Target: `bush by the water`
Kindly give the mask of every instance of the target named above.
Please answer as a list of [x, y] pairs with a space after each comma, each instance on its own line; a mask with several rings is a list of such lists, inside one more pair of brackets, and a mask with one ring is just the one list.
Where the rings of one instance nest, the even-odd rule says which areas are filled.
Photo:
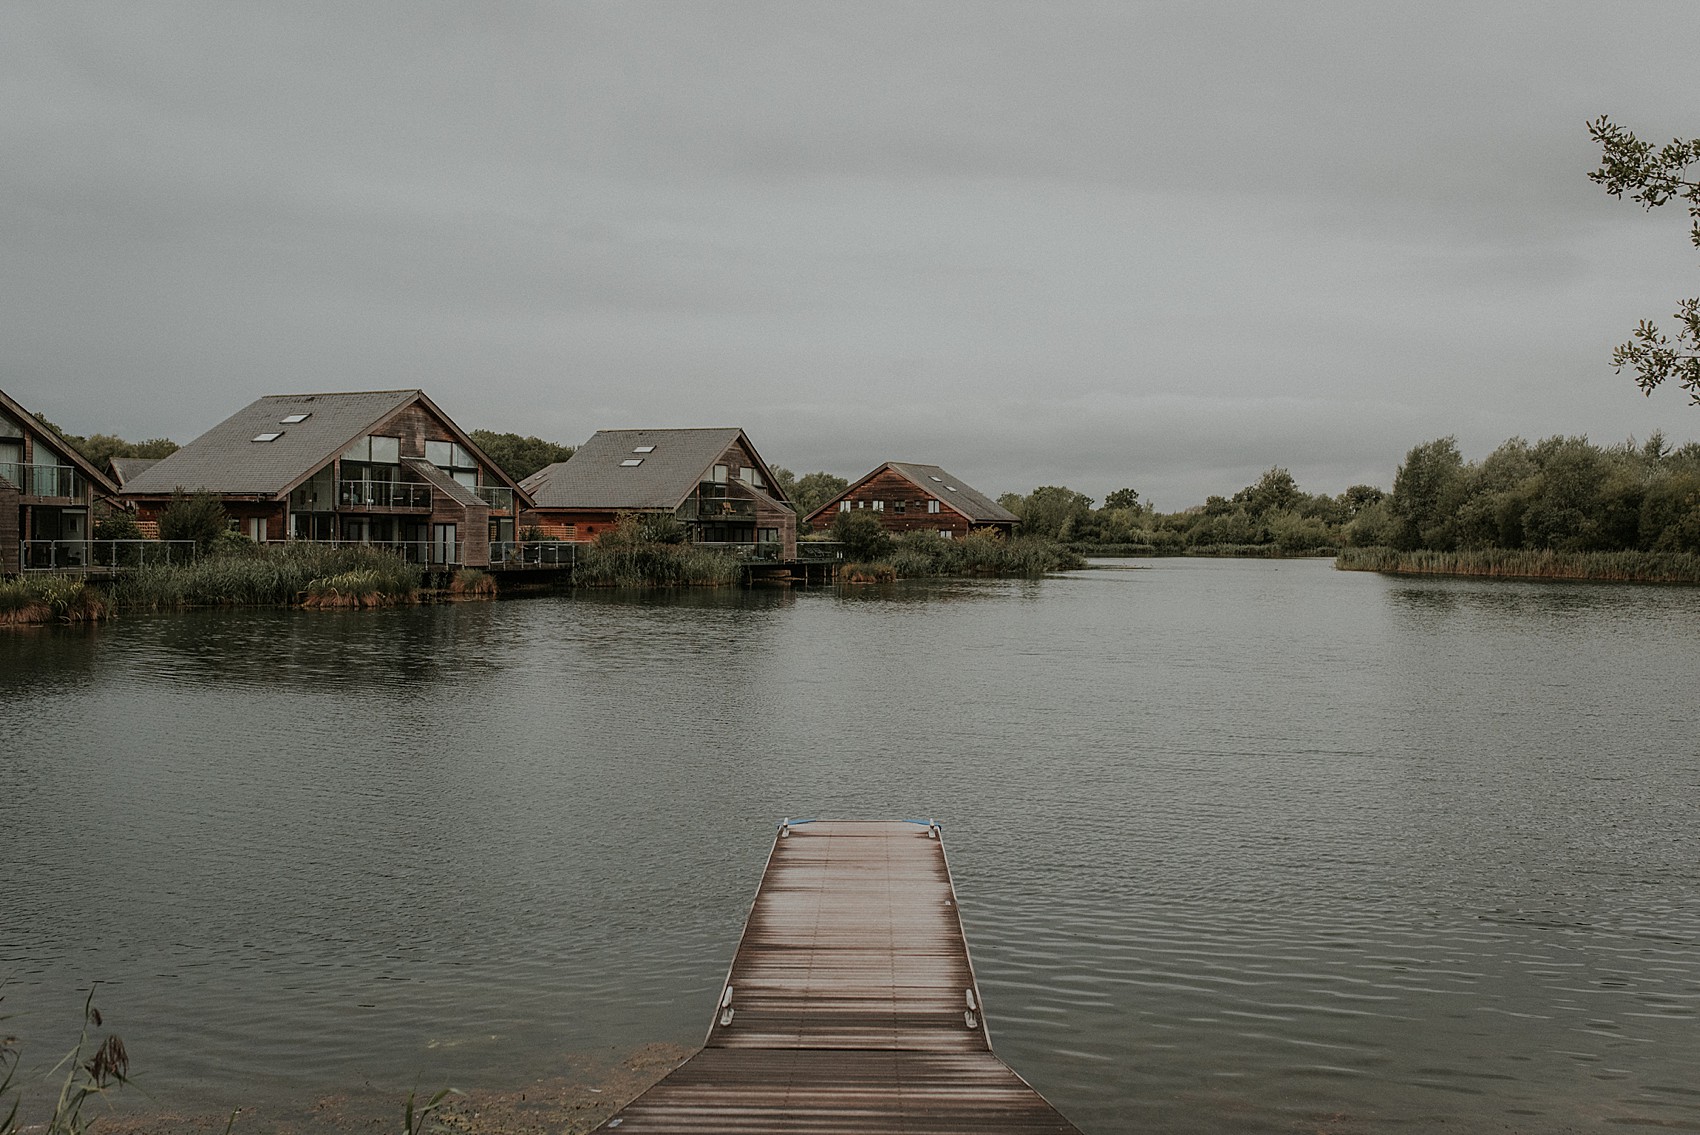
[[743, 559], [735, 552], [674, 541], [673, 526], [640, 514], [622, 515], [615, 527], [599, 534], [594, 544], [579, 553], [572, 580], [576, 586], [692, 586], [737, 584], [741, 579]]
[[[235, 554], [213, 555], [182, 564], [146, 564], [111, 584], [110, 596], [120, 609], [160, 609], [229, 605], [287, 605], [310, 599], [318, 606], [365, 606], [416, 601], [421, 581], [421, 569], [387, 548], [359, 545], [335, 547], [304, 543], [261, 546], [251, 544]], [[359, 596], [359, 602], [347, 602], [342, 596]]]
[[0, 625], [19, 625], [58, 622], [82, 622], [100, 620], [109, 613], [109, 606], [100, 593], [78, 578], [48, 575], [0, 579]]

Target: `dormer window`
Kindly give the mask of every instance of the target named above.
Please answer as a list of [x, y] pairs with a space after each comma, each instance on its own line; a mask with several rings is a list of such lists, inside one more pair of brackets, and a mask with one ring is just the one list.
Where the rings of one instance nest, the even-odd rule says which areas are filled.
[[264, 432], [254, 436], [251, 440], [256, 443], [270, 443], [275, 441], [282, 436], [284, 431], [277, 431], [275, 432]]

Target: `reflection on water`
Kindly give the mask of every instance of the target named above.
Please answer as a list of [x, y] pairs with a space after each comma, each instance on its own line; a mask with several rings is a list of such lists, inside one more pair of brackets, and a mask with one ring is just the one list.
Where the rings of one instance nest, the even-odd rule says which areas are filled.
[[1039, 582], [965, 581], [813, 591], [614, 593], [380, 612], [218, 612], [0, 637], [0, 831], [5, 832], [0, 957], [10, 1029], [57, 1053], [91, 979], [162, 1102], [211, 1109], [262, 1096], [298, 1099], [356, 1081], [522, 1086], [570, 1053], [700, 1041], [778, 817], [933, 815], [943, 820], [999, 1054], [1087, 1130], [1547, 1130], [1700, 1125], [1691, 1069], [1700, 1061], [1700, 852], [1693, 836], [1700, 777], [1693, 681], [1700, 610], [1690, 589], [1389, 580], [1306, 563], [1157, 561], [1138, 571], [1085, 571]]

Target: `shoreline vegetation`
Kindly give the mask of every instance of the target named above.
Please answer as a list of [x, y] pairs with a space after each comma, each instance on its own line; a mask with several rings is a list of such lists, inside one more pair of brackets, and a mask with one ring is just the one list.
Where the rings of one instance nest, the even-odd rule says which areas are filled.
[[1401, 551], [1387, 547], [1342, 549], [1334, 564], [1337, 569], [1404, 575], [1434, 575], [1498, 579], [1677, 584], [1700, 584], [1700, 555], [1688, 553], [1636, 552], [1561, 552], [1552, 550], [1486, 548], [1446, 552], [1427, 550]]

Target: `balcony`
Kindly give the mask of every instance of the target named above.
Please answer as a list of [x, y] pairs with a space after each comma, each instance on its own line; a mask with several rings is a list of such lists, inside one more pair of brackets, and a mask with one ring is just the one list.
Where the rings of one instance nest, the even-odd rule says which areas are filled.
[[0, 478], [18, 488], [23, 496], [36, 498], [81, 499], [84, 495], [86, 482], [78, 470], [69, 466], [28, 464], [6, 462], [0, 464]]
[[754, 523], [757, 517], [757, 506], [754, 500], [738, 498], [713, 497], [690, 497], [682, 504], [676, 514], [681, 521], [703, 523], [722, 523], [731, 522]]
[[420, 482], [366, 481], [339, 481], [338, 509], [399, 512], [430, 512], [432, 505], [432, 493], [430, 485]]
[[474, 492], [494, 510], [511, 512], [514, 507], [514, 495], [513, 490], [504, 486], [481, 485], [473, 488]]

